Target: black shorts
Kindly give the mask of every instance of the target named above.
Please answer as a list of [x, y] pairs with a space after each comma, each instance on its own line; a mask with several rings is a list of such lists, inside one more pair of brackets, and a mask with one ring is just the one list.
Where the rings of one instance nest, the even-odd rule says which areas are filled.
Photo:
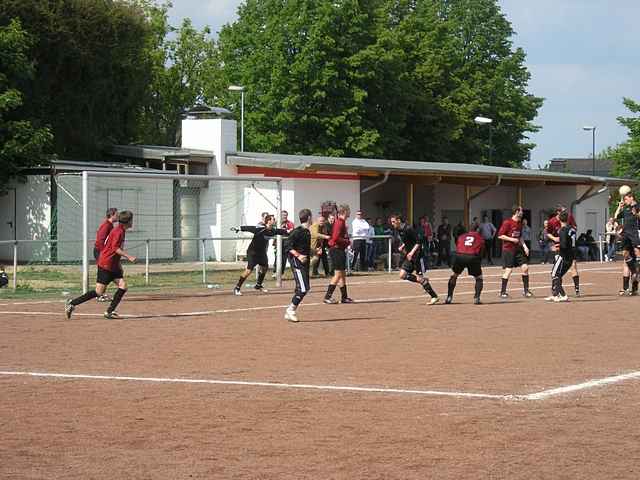
[[343, 249], [336, 247], [332, 247], [329, 251], [329, 256], [331, 260], [333, 270], [344, 271], [346, 270], [346, 253]]
[[104, 285], [108, 285], [115, 280], [123, 278], [123, 273], [122, 269], [115, 271], [111, 271], [103, 269], [98, 266], [97, 273], [97, 282]]
[[260, 266], [268, 269], [268, 258], [266, 253], [262, 254], [253, 252], [247, 252], [247, 270], [253, 270], [256, 266]]
[[622, 249], [628, 251], [632, 253], [635, 248], [640, 248], [640, 235], [637, 231], [635, 234], [632, 232], [625, 232], [622, 236]]
[[519, 248], [515, 252], [507, 250], [502, 250], [503, 264], [503, 268], [516, 268], [528, 263], [529, 259], [525, 254], [523, 249]]
[[462, 254], [456, 254], [454, 262], [452, 268], [453, 272], [457, 275], [461, 274], [466, 267], [468, 274], [474, 277], [482, 276], [481, 261], [481, 256]]
[[409, 274], [413, 273], [415, 270], [419, 275], [423, 276], [426, 274], [427, 268], [427, 264], [423, 256], [419, 256], [410, 260], [405, 257], [400, 267], [403, 270]]

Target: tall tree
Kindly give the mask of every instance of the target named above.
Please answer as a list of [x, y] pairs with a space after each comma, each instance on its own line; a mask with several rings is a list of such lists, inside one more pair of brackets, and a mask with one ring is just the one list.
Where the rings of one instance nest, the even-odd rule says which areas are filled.
[[618, 117], [618, 122], [628, 130], [628, 139], [621, 144], [609, 149], [605, 153], [605, 157], [610, 158], [614, 160], [614, 170], [615, 174], [622, 177], [635, 178], [640, 180], [640, 103], [628, 98], [624, 98], [623, 103], [629, 111], [638, 116], [626, 117]]
[[152, 33], [145, 9], [151, 2], [146, 0], [52, 0], [44, 2], [39, 0], [3, 0], [0, 4], [0, 25], [7, 25], [11, 18], [19, 18], [24, 28], [34, 40], [33, 53], [36, 64], [34, 80], [24, 91], [24, 108], [31, 116], [49, 124], [54, 135], [54, 151], [61, 156], [68, 158], [91, 159], [99, 156], [103, 145], [118, 142], [127, 142], [136, 137], [138, 126], [138, 118], [151, 78], [151, 69], [146, 40]]
[[154, 33], [149, 44], [149, 55], [152, 65], [152, 77], [147, 99], [143, 108], [140, 138], [142, 142], [174, 146], [178, 144], [181, 113], [199, 101], [206, 101], [205, 88], [217, 74], [218, 69], [214, 42], [211, 37], [210, 29], [206, 27], [201, 31], [196, 30], [189, 19], [185, 19], [178, 29], [169, 25], [167, 12], [170, 4], [150, 5], [147, 9]]
[[524, 52], [513, 48], [510, 38], [514, 32], [494, 0], [342, 0], [248, 0], [240, 7], [238, 21], [222, 29], [219, 42], [220, 62], [223, 72], [217, 87], [222, 96], [225, 83], [241, 83], [247, 87], [247, 131], [249, 148], [271, 151], [363, 156], [380, 156], [413, 160], [488, 162], [487, 132], [477, 130], [472, 121], [476, 115], [483, 114], [494, 119], [493, 164], [520, 165], [533, 145], [526, 143], [526, 133], [537, 129], [531, 122], [543, 101], [526, 92], [529, 74], [524, 66]]
[[23, 108], [23, 95], [20, 88], [33, 77], [34, 65], [29, 55], [30, 40], [27, 34], [22, 28], [18, 20], [13, 20], [6, 26], [0, 26], [0, 193], [4, 190], [9, 180], [18, 175], [22, 169], [46, 162], [45, 150], [51, 140], [51, 134], [47, 127], [38, 127], [39, 122], [26, 116]]

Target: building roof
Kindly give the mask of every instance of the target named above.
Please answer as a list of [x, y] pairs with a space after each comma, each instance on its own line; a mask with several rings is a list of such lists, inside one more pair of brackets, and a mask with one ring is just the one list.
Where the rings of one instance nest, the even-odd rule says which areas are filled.
[[214, 156], [213, 152], [204, 150], [189, 149], [174, 147], [147, 145], [113, 145], [108, 149], [108, 153], [115, 156], [122, 157], [146, 160], [174, 161], [179, 160], [187, 163], [191, 162], [208, 163]]
[[[126, 163], [110, 162], [90, 162], [63, 160], [53, 160], [49, 164], [28, 169], [28, 174], [72, 173], [87, 171], [127, 172], [144, 173], [163, 173], [162, 170], [147, 168]], [[176, 172], [165, 172], [168, 174]]]
[[227, 155], [227, 161], [231, 164], [238, 166], [313, 172], [348, 172], [368, 176], [379, 176], [387, 172], [391, 175], [430, 177], [429, 181], [440, 183], [447, 183], [469, 185], [487, 185], [494, 184], [522, 186], [555, 185], [598, 185], [619, 186], [624, 184], [636, 185], [638, 180], [611, 177], [584, 175], [550, 171], [510, 168], [474, 164], [407, 161], [376, 159], [273, 154], [244, 152]]
[[[550, 161], [549, 170], [559, 172], [588, 175], [592, 175], [594, 170], [594, 165], [593, 158], [555, 158]], [[610, 159], [606, 159], [596, 158], [595, 167], [595, 176], [609, 176], [614, 168], [614, 162]]]

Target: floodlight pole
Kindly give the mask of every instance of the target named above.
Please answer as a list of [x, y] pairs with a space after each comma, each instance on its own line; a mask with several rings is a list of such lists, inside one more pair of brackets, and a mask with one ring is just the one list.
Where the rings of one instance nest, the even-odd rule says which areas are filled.
[[88, 180], [89, 176], [87, 171], [82, 171], [82, 237], [83, 241], [82, 248], [82, 263], [83, 267], [82, 282], [82, 286], [83, 294], [87, 292], [89, 287], [89, 268], [88, 245], [89, 241], [88, 230]]

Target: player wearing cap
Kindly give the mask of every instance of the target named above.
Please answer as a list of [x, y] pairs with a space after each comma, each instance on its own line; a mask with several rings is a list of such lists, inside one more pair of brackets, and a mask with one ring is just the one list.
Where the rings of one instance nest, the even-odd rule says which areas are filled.
[[424, 256], [422, 255], [421, 244], [418, 240], [417, 234], [413, 228], [403, 222], [401, 216], [394, 213], [390, 218], [391, 225], [397, 232], [402, 243], [398, 250], [406, 255], [400, 267], [400, 278], [407, 281], [420, 284], [426, 293], [431, 297], [427, 305], [433, 305], [439, 302], [438, 296], [430, 284], [426, 272], [427, 270]]
[[508, 298], [507, 285], [513, 268], [520, 267], [522, 272], [523, 292], [523, 297], [532, 297], [533, 295], [529, 288], [529, 273], [528, 264], [529, 250], [521, 236], [523, 209], [520, 205], [512, 207], [512, 217], [506, 220], [504, 220], [498, 232], [498, 238], [503, 241], [502, 247], [503, 267], [502, 283], [500, 297], [504, 299]]
[[[640, 256], [640, 233], [639, 229], [640, 215], [640, 206], [637, 202], [633, 193], [629, 192], [620, 201], [614, 216], [622, 226], [621, 238], [623, 247], [623, 256], [624, 260], [623, 269], [623, 287], [619, 295], [636, 295], [638, 291], [638, 283], [637, 260]], [[631, 289], [629, 288], [630, 280], [632, 280], [632, 285]]]
[[483, 281], [481, 265], [482, 252], [485, 244], [483, 236], [478, 232], [478, 228], [473, 228], [465, 234], [459, 236], [456, 243], [456, 254], [452, 268], [453, 273], [448, 282], [448, 292], [445, 304], [451, 304], [458, 277], [466, 268], [469, 275], [475, 278], [474, 304], [478, 305], [481, 304], [480, 297], [483, 287]]
[[[557, 253], [559, 249], [559, 233], [561, 226], [559, 218], [560, 213], [565, 212], [568, 214], [567, 223], [572, 228], [577, 231], [577, 225], [573, 216], [564, 205], [557, 205], [555, 212], [548, 220], [547, 236], [553, 243], [552, 250]], [[576, 296], [580, 297], [580, 280], [577, 265], [577, 256], [574, 251], [573, 261], [570, 268]]]

